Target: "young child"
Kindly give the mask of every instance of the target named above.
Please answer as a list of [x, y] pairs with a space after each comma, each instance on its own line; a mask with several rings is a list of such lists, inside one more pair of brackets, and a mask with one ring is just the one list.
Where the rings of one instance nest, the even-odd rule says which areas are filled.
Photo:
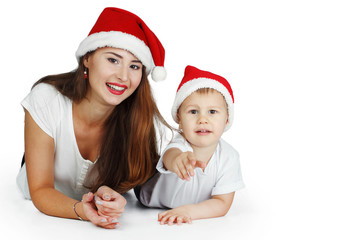
[[232, 203], [235, 191], [244, 187], [240, 168], [239, 155], [236, 150], [221, 138], [223, 132], [229, 129], [233, 121], [234, 101], [233, 94], [230, 84], [222, 77], [209, 72], [200, 70], [191, 66], [187, 66], [182, 80], [178, 88], [172, 111], [172, 116], [179, 125], [179, 132], [165, 150], [157, 165], [158, 173], [141, 187], [139, 199], [147, 207], [171, 208], [170, 210], [160, 213], [158, 217], [159, 224], [190, 223], [196, 219], [209, 218], [223, 216], [227, 213]]

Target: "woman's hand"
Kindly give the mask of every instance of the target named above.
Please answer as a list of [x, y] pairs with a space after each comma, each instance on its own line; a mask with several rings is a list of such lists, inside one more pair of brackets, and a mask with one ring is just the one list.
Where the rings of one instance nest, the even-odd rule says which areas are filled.
[[118, 193], [110, 188], [105, 186], [101, 186], [95, 194], [92, 193], [84, 194], [82, 199], [83, 205], [83, 210], [87, 218], [94, 224], [98, 226], [110, 229], [114, 229], [119, 223], [118, 219], [123, 212], [126, 204], [126, 199]]
[[113, 223], [108, 221], [108, 218], [99, 215], [94, 201], [94, 197], [95, 197], [93, 193], [89, 192], [88, 194], [84, 194], [82, 198], [82, 201], [83, 211], [87, 219], [97, 226], [109, 229], [114, 229], [118, 223], [119, 222]]
[[114, 223], [118, 223], [118, 219], [124, 211], [125, 206], [127, 202], [125, 198], [117, 192], [110, 188], [106, 186], [101, 186], [97, 191], [95, 194], [95, 202], [99, 216], [105, 217], [108, 221], [109, 222]]

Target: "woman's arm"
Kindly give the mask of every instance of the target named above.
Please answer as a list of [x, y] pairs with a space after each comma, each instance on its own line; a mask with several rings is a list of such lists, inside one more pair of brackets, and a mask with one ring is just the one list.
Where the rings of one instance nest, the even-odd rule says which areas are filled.
[[[58, 217], [67, 218], [78, 218], [74, 211], [73, 207], [77, 200], [73, 199], [58, 191], [54, 187], [54, 140], [41, 129], [32, 118], [28, 111], [25, 110], [25, 154], [27, 174], [30, 194], [33, 202], [37, 209], [45, 214]], [[114, 228], [117, 223], [108, 223], [105, 218], [98, 215], [93, 200], [93, 195], [89, 193], [89, 196], [84, 196], [82, 201], [76, 205], [76, 210], [80, 217], [85, 220], [89, 220], [96, 225], [108, 228]]]
[[226, 194], [213, 196], [211, 199], [195, 204], [184, 205], [161, 213], [158, 216], [158, 221], [162, 224], [166, 224], [171, 225], [174, 223], [182, 224], [180, 223], [190, 223], [194, 220], [199, 219], [220, 217], [226, 215], [232, 204], [235, 192]]

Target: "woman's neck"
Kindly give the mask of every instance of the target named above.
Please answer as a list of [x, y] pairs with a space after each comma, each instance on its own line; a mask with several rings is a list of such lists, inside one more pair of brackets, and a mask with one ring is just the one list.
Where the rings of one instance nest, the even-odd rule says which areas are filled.
[[114, 107], [110, 107], [91, 102], [87, 99], [86, 98], [84, 99], [78, 103], [73, 103], [73, 115], [77, 120], [90, 127], [103, 126], [103, 125], [108, 117], [111, 113], [113, 111]]

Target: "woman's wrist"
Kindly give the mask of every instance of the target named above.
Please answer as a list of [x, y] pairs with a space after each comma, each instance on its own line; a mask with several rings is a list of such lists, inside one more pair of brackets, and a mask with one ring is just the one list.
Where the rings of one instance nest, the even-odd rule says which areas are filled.
[[83, 219], [78, 213], [76, 209], [76, 206], [80, 203], [82, 202], [80, 201], [78, 201], [74, 203], [73, 208], [75, 214], [79, 220], [84, 221]]
[[73, 210], [76, 216], [76, 218], [82, 221], [86, 221], [88, 220], [85, 216], [83, 209], [83, 203], [82, 201], [78, 201], [76, 202], [75, 202], [73, 206]]

